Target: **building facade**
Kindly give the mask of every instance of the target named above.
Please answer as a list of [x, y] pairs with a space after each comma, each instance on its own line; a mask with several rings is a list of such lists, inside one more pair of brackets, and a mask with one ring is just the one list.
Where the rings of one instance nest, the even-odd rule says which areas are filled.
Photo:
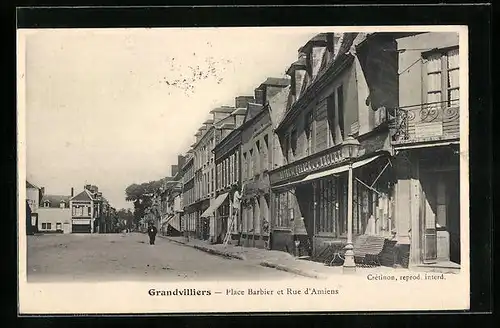
[[196, 238], [208, 241], [213, 243], [217, 241], [217, 225], [215, 219], [216, 200], [218, 201], [215, 196], [216, 175], [215, 156], [213, 150], [216, 144], [216, 138], [220, 131], [215, 127], [218, 127], [233, 123], [234, 120], [231, 114], [236, 108], [229, 106], [221, 106], [210, 111], [211, 117], [204, 122], [204, 126], [198, 131], [196, 144], [193, 147], [194, 153], [195, 179], [194, 183], [195, 189], [195, 204], [197, 205]]
[[78, 194], [70, 198], [69, 200], [71, 212], [70, 211], [71, 221], [71, 233], [99, 233], [100, 223], [104, 221], [103, 208], [105, 212], [108, 207], [108, 203], [99, 191], [97, 186], [88, 184], [84, 186], [84, 190]]
[[[354, 172], [353, 197], [353, 230], [354, 238], [364, 234], [390, 236], [393, 227], [391, 206], [393, 198], [391, 172], [389, 163], [391, 150], [386, 108], [397, 106], [397, 55], [394, 37], [353, 33], [334, 34], [323, 33], [316, 36], [299, 49], [298, 60], [291, 65], [287, 72], [291, 77], [291, 85], [285, 111], [275, 130], [277, 135], [275, 149], [277, 153], [270, 176], [272, 191], [272, 248], [319, 258], [328, 248], [342, 249], [346, 245], [347, 235], [347, 175], [349, 168], [349, 161], [342, 149], [343, 143], [350, 135], [361, 143], [359, 155], [352, 164]], [[369, 83], [368, 75], [383, 76], [382, 82]], [[379, 97], [380, 89], [385, 98]]]
[[269, 104], [269, 100], [279, 93], [290, 84], [290, 80], [286, 78], [269, 78], [255, 89], [255, 103], [249, 103], [245, 120], [241, 128], [242, 184], [242, 206], [241, 210], [242, 226], [242, 242], [244, 246], [263, 248], [269, 248], [270, 226], [271, 217], [270, 208], [270, 186], [268, 173], [272, 165], [272, 141], [273, 129]]
[[235, 105], [236, 109], [231, 113], [231, 121], [217, 126], [216, 143], [213, 152], [215, 157], [216, 171], [216, 201], [214, 201], [216, 229], [216, 242], [222, 243], [229, 229], [231, 236], [229, 243], [237, 243], [239, 235], [241, 231], [241, 216], [236, 217], [233, 225], [231, 225], [229, 220], [231, 208], [232, 196], [232, 187], [236, 186], [241, 190], [241, 158], [240, 154], [241, 138], [241, 126], [246, 115], [248, 103], [253, 102], [254, 96], [240, 96], [235, 98]]
[[195, 237], [196, 229], [196, 220], [197, 210], [195, 203], [194, 172], [194, 153], [192, 149], [186, 153], [184, 165], [180, 168], [182, 185], [182, 205], [183, 211], [181, 217], [181, 230], [186, 237]]
[[410, 251], [409, 257], [410, 265], [423, 266], [443, 266], [450, 269], [459, 268], [461, 255], [460, 230], [460, 154], [459, 150], [460, 86], [459, 38], [457, 33], [416, 33], [397, 39], [400, 72], [399, 79], [399, 105], [393, 112], [393, 131], [392, 144], [394, 148], [397, 171], [397, 179], [395, 197], [395, 208], [398, 219], [398, 238], [402, 244], [407, 244]]
[[71, 233], [71, 221], [70, 196], [59, 195], [43, 194], [42, 197], [40, 206], [37, 211], [38, 215], [38, 231], [44, 233]]
[[26, 181], [26, 195], [27, 203], [29, 207], [29, 216], [27, 216], [26, 225], [26, 230], [28, 234], [31, 234], [37, 232], [38, 222], [38, 211], [39, 205], [41, 198], [41, 189], [28, 181]]

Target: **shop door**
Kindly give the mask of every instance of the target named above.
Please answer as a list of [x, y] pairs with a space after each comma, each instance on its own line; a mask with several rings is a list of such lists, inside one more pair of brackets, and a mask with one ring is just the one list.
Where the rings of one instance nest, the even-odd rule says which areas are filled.
[[[436, 217], [432, 210], [430, 208], [429, 200], [432, 196], [429, 189], [427, 189], [427, 193], [425, 187], [422, 187], [420, 193], [419, 220], [421, 229], [420, 233], [421, 237], [421, 257], [423, 263], [435, 263], [437, 260], [437, 240]], [[421, 184], [425, 186], [425, 182]], [[423, 182], [423, 179], [420, 180]]]
[[450, 235], [450, 261], [460, 264], [460, 183], [459, 170], [447, 172], [445, 176], [447, 194], [446, 201], [446, 214], [448, 226], [448, 231]]

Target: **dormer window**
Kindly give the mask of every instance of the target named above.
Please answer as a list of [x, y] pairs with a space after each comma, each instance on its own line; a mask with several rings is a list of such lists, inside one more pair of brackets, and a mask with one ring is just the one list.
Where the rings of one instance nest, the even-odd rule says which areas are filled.
[[44, 207], [46, 208], [50, 207], [50, 201], [46, 200], [44, 203]]
[[60, 208], [65, 208], [65, 203], [66, 202], [62, 201], [60, 203]]

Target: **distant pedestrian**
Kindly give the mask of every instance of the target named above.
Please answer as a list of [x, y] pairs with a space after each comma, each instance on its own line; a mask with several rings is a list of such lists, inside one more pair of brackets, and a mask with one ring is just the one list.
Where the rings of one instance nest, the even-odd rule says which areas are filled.
[[148, 233], [149, 237], [150, 245], [154, 245], [155, 241], [155, 239], [157, 232], [157, 228], [151, 223], [150, 222], [148, 229]]

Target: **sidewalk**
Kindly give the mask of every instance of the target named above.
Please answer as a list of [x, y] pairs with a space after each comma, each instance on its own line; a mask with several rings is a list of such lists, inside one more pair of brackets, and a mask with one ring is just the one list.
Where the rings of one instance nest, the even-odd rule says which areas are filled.
[[[336, 275], [342, 275], [342, 267], [338, 266], [327, 266], [321, 263], [296, 258], [290, 254], [285, 252], [240, 246], [218, 244], [212, 245], [200, 240], [190, 238], [188, 243], [184, 237], [180, 237], [160, 236], [161, 238], [206, 252], [212, 254], [240, 260], [247, 261], [254, 264], [279, 270], [310, 278], [321, 279], [326, 279], [331, 278]], [[407, 269], [384, 267], [364, 268], [366, 267], [357, 267], [356, 275], [365, 275], [379, 273], [410, 272]]]

